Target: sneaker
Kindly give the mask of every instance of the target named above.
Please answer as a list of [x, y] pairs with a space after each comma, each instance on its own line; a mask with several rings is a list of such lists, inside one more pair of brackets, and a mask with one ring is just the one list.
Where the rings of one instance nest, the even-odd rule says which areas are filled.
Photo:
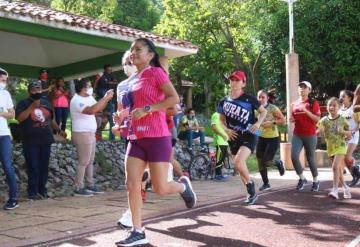
[[93, 196], [94, 194], [88, 190], [84, 188], [80, 188], [82, 189], [78, 189], [74, 191], [74, 196], [78, 196], [89, 197]]
[[115, 243], [117, 247], [118, 246], [134, 246], [147, 244], [150, 242], [146, 239], [145, 232], [146, 231], [140, 232], [139, 232], [135, 230], [129, 232], [127, 237], [126, 238]]
[[351, 183], [348, 185], [351, 187], [353, 187], [357, 185], [360, 181], [360, 167], [358, 165], [354, 165], [352, 169], [353, 179]]
[[141, 193], [142, 200], [144, 203], [147, 199], [147, 195], [146, 190], [143, 190], [142, 188]]
[[319, 186], [320, 182], [318, 180], [317, 182], [313, 182], [312, 184], [311, 191], [314, 192], [318, 192], [319, 190]]
[[338, 191], [332, 190], [329, 194], [328, 192], [328, 196], [332, 198], [337, 200], [338, 198], [339, 200]]
[[192, 187], [191, 183], [188, 177], [184, 176], [182, 176], [181, 178], [180, 176], [179, 182], [185, 185], [185, 191], [179, 194], [182, 196], [182, 197], [187, 207], [187, 208], [191, 208], [195, 207], [197, 199], [196, 194], [193, 190]]
[[259, 191], [263, 191], [270, 190], [271, 189], [271, 185], [269, 184], [263, 184], [259, 189]]
[[4, 210], [12, 210], [19, 207], [19, 205], [17, 201], [18, 200], [13, 200], [9, 199], [5, 204], [3, 207]]
[[194, 153], [192, 148], [191, 147], [187, 147], [187, 150], [190, 155], [190, 156], [194, 156]]
[[305, 188], [304, 187], [307, 182], [307, 180], [305, 179], [299, 179], [296, 189], [299, 191], [301, 191]]
[[145, 170], [143, 174], [142, 181], [143, 182], [147, 181], [149, 177], [149, 171], [147, 170]]
[[344, 190], [344, 196], [343, 194], [344, 199], [351, 199], [352, 195], [351, 197], [350, 187], [345, 187]]
[[200, 150], [201, 153], [207, 154], [208, 152], [207, 148], [206, 147], [202, 147]]
[[251, 183], [246, 184], [247, 189], [248, 193], [247, 199], [245, 201], [246, 204], [249, 205], [253, 205], [256, 201], [258, 199], [258, 195], [256, 193], [255, 189], [255, 185], [254, 181], [249, 182]]
[[118, 226], [124, 229], [128, 229], [133, 227], [132, 220], [131, 210], [130, 212], [129, 208], [122, 216], [118, 221], [117, 224]]
[[104, 193], [101, 189], [94, 185], [95, 186], [87, 186], [86, 189], [87, 191], [93, 194], [100, 194]]
[[214, 179], [214, 181], [219, 182], [224, 182], [228, 181], [228, 177], [223, 175], [216, 175]]
[[283, 163], [282, 160], [278, 160], [275, 164], [275, 165], [277, 168], [280, 174], [280, 176], [283, 176], [285, 173], [285, 168]]

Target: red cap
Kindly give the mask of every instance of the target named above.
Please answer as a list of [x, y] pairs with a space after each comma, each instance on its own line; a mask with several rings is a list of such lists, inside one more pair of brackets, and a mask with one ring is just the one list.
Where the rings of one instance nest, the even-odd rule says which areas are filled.
[[230, 80], [237, 81], [241, 80], [245, 82], [246, 82], [246, 76], [245, 72], [239, 70], [234, 72], [229, 76], [228, 80], [229, 79]]

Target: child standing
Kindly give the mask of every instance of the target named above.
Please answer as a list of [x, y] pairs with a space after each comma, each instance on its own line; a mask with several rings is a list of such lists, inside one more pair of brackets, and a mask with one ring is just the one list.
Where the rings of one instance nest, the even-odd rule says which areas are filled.
[[333, 176], [333, 187], [331, 191], [328, 195], [335, 199], [339, 199], [338, 192], [338, 187], [339, 183], [343, 187], [344, 195], [344, 199], [351, 199], [350, 187], [345, 184], [343, 174], [344, 165], [344, 160], [347, 148], [346, 143], [346, 139], [351, 138], [351, 131], [349, 131], [349, 124], [345, 118], [341, 116], [338, 112], [340, 107], [340, 101], [335, 97], [333, 97], [328, 100], [327, 106], [327, 110], [329, 115], [324, 117], [317, 123], [318, 131], [324, 133], [327, 147], [327, 151], [330, 158], [332, 162]]

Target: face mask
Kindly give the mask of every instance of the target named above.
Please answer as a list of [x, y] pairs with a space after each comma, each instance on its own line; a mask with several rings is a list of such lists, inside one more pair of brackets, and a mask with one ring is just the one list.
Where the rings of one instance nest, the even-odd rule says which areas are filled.
[[32, 95], [31, 93], [31, 98], [35, 100], [39, 100], [41, 98], [42, 94], [43, 93], [33, 93]]
[[6, 83], [2, 82], [0, 82], [0, 90], [4, 90], [6, 87]]
[[88, 87], [86, 93], [90, 96], [94, 95], [93, 94], [93, 89], [91, 86], [89, 89]]
[[124, 73], [129, 77], [135, 73], [137, 72], [137, 70], [136, 66], [132, 65], [124, 65]]

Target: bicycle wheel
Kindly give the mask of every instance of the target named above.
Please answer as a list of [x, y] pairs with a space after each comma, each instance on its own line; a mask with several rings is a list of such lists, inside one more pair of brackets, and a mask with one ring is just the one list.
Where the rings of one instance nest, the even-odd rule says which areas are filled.
[[189, 166], [189, 170], [188, 170], [191, 180], [195, 180], [208, 179], [208, 178], [210, 174], [210, 168], [211, 170], [209, 159], [204, 155], [196, 155], [192, 160]]

